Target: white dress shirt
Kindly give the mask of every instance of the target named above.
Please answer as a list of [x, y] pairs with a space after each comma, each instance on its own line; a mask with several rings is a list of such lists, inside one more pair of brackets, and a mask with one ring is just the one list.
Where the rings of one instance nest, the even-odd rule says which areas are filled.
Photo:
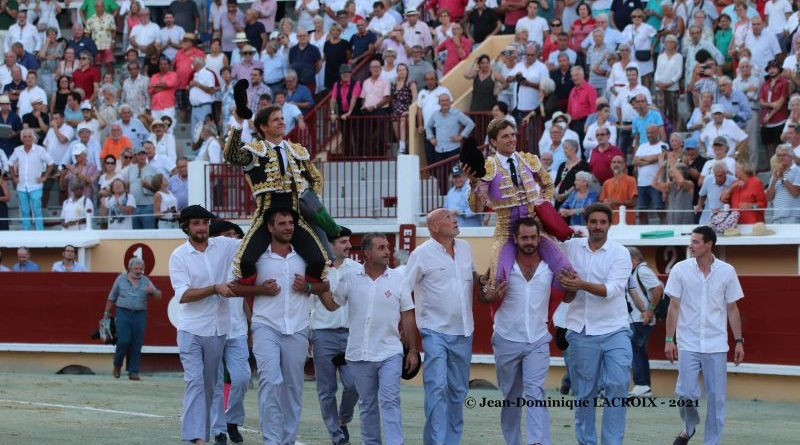
[[422, 108], [423, 120], [427, 123], [432, 118], [433, 114], [440, 110], [440, 107], [438, 103], [439, 96], [443, 94], [447, 94], [451, 100], [453, 99], [452, 95], [446, 87], [440, 85], [432, 90], [424, 89], [419, 92], [417, 98], [417, 105]]
[[255, 298], [253, 310], [252, 322], [266, 325], [285, 335], [292, 335], [305, 329], [310, 326], [310, 314], [312, 306], [312, 297], [304, 292], [297, 292], [292, 287], [296, 275], [305, 276], [306, 263], [296, 252], [293, 247], [286, 257], [281, 256], [273, 252], [271, 243], [266, 252], [256, 262], [257, 277], [256, 282], [261, 283], [270, 279], [275, 280], [280, 288], [280, 293], [275, 296], [259, 296]]
[[245, 300], [242, 298], [227, 298], [228, 307], [229, 307], [230, 318], [231, 318], [229, 331], [227, 335], [227, 339], [231, 339], [246, 336], [248, 332], [248, 325], [246, 316], [243, 305]]
[[177, 49], [169, 45], [176, 44], [180, 46], [185, 32], [182, 26], [174, 25], [170, 28], [165, 27], [160, 29], [160, 43], [164, 48], [163, 53], [170, 61], [174, 61], [175, 57], [177, 53]]
[[627, 308], [625, 296], [628, 281], [632, 268], [630, 255], [626, 248], [615, 241], [607, 240], [603, 246], [594, 252], [588, 246], [588, 238], [570, 239], [564, 243], [569, 261], [581, 279], [588, 282], [604, 284], [606, 288], [606, 297], [600, 297], [585, 291], [578, 291], [574, 299], [568, 306], [566, 328], [579, 333], [585, 330], [585, 335], [601, 335], [611, 333], [629, 327]]
[[61, 143], [56, 136], [54, 128], [49, 128], [43, 142], [44, 145], [55, 162], [56, 158], [60, 162], [70, 151], [70, 147], [75, 131], [70, 125], [63, 123], [59, 129], [59, 132], [67, 139], [67, 143]]
[[74, 231], [86, 229], [86, 217], [92, 215], [94, 211], [92, 200], [83, 195], [80, 199], [76, 200], [71, 197], [65, 200], [62, 205], [61, 217], [67, 224], [76, 221], [80, 223], [64, 228], [64, 230]]
[[4, 49], [4, 53], [11, 51], [12, 45], [17, 42], [21, 42], [27, 51], [34, 54], [39, 50], [39, 43], [37, 28], [31, 24], [27, 24], [21, 28], [18, 23], [15, 23], [8, 28], [5, 36]]
[[683, 56], [677, 52], [670, 57], [665, 53], [661, 53], [658, 57], [656, 71], [655, 69], [654, 81], [662, 83], [673, 83], [665, 90], [673, 92], [678, 91], [679, 87], [679, 82], [683, 74]]
[[[208, 238], [208, 245], [203, 252], [197, 251], [188, 240], [173, 251], [169, 260], [169, 276], [176, 298], [180, 300], [187, 290], [202, 288], [229, 281], [228, 272], [241, 241], [224, 237]], [[214, 294], [199, 300], [179, 305], [179, 314], [178, 329], [199, 336], [225, 336], [229, 332], [231, 318], [227, 298]]]
[[147, 140], [151, 141], [155, 145], [156, 154], [163, 156], [168, 160], [168, 165], [171, 171], [174, 167], [177, 160], [177, 151], [175, 138], [173, 134], [165, 133], [159, 141], [154, 133], [150, 135]]
[[727, 320], [727, 305], [744, 297], [735, 269], [729, 264], [714, 257], [707, 278], [700, 269], [695, 258], [690, 258], [674, 264], [668, 277], [665, 293], [671, 297], [680, 300], [680, 309], [677, 324], [677, 342], [679, 350], [701, 353], [719, 353], [728, 351]]
[[[538, 83], [545, 78], [549, 78], [549, 72], [546, 66], [537, 60], [528, 67], [524, 61], [517, 64], [512, 71], [510, 75], [514, 76], [519, 73], [529, 82]], [[517, 106], [519, 110], [528, 111], [538, 108], [540, 104], [539, 89], [535, 89], [527, 86], [520, 86], [518, 90], [518, 98]]]
[[[189, 89], [189, 101], [192, 106], [209, 105], [214, 101], [214, 96], [210, 94], [198, 87], [194, 86]], [[204, 68], [194, 73], [194, 80], [203, 86], [209, 88], [213, 88], [215, 85], [215, 80], [214, 73], [209, 69], [204, 67]]]
[[33, 144], [30, 151], [26, 151], [23, 145], [16, 147], [9, 160], [9, 164], [15, 167], [19, 176], [19, 182], [17, 185], [17, 191], [29, 192], [39, 190], [43, 188], [43, 184], [38, 181], [49, 165], [53, 165], [54, 161], [45, 148], [37, 144]]
[[403, 353], [403, 347], [398, 327], [401, 313], [414, 309], [414, 303], [409, 293], [403, 291], [404, 283], [404, 276], [393, 269], [388, 268], [375, 281], [362, 270], [347, 274], [340, 279], [332, 289], [335, 302], [341, 306], [348, 302], [348, 319], [350, 327], [345, 357], [350, 361], [359, 361], [380, 362], [392, 356]]
[[701, 133], [700, 138], [706, 149], [706, 157], [712, 160], [715, 156], [713, 148], [713, 140], [720, 135], [726, 139], [728, 147], [728, 157], [734, 154], [736, 146], [749, 136], [732, 120], [725, 118], [718, 128], [713, 120], [704, 127]]
[[[335, 311], [330, 311], [326, 309], [318, 297], [314, 297], [313, 309], [311, 321], [311, 328], [315, 330], [318, 329], [336, 329], [349, 327], [347, 302], [345, 302]], [[341, 265], [335, 268], [330, 268], [328, 272], [328, 278], [331, 288], [335, 288], [340, 280], [347, 274], [363, 271], [363, 265], [349, 258], [345, 258]]]
[[45, 106], [48, 105], [48, 100], [47, 95], [43, 89], [38, 86], [34, 86], [33, 88], [26, 88], [19, 92], [18, 109], [17, 115], [21, 117], [33, 111], [33, 106], [32, 106], [34, 99], [42, 99]]
[[515, 263], [508, 278], [508, 286], [506, 294], [499, 308], [495, 313], [493, 330], [496, 334], [509, 341], [528, 343], [533, 343], [548, 334], [548, 314], [551, 285], [553, 274], [550, 268], [545, 262], [541, 260], [530, 281], [526, 279], [521, 270], [518, 263]]
[[403, 291], [409, 295], [414, 291], [416, 306], [416, 321], [419, 329], [429, 329], [436, 332], [451, 335], [469, 336], [473, 334], [474, 326], [472, 307], [474, 263], [470, 243], [461, 239], [455, 239], [454, 248], [455, 258], [451, 257], [439, 242], [429, 239], [411, 253], [405, 272], [407, 281]]
[[[144, 48], [156, 42], [161, 42], [161, 28], [153, 22], [149, 22], [147, 25], [140, 23], [134, 26], [130, 31], [129, 36], [129, 40], [135, 42], [140, 48]], [[145, 57], [145, 53], [143, 51], [139, 51], [139, 57]]]
[[777, 37], [773, 34], [762, 30], [761, 34], [756, 37], [751, 30], [745, 38], [745, 45], [751, 52], [752, 56], [751, 61], [754, 67], [754, 73], [763, 73], [768, 63], [774, 59], [776, 55], [780, 54], [781, 50]]
[[631, 123], [639, 114], [630, 103], [630, 99], [640, 94], [644, 95], [649, 106], [653, 103], [651, 94], [649, 90], [641, 84], [637, 84], [635, 87], [631, 88], [630, 85], [618, 90], [618, 95], [616, 96], [615, 113], [617, 109], [621, 110], [622, 123]]

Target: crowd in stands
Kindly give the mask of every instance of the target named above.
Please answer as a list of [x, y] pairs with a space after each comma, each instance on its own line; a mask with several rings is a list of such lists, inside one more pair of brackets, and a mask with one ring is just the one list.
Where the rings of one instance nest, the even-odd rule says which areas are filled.
[[[340, 124], [343, 144], [368, 144], [371, 150], [386, 150], [385, 138], [355, 139], [347, 124], [357, 115], [386, 119], [399, 153], [408, 152], [408, 131], [419, 131], [427, 164], [453, 158], [464, 138], [474, 136], [474, 112], [514, 121], [528, 136], [520, 149], [538, 153], [557, 185], [557, 208], [571, 224], [581, 224], [581, 209], [596, 201], [639, 209], [639, 222], [695, 222], [715, 215], [727, 204], [745, 220], [764, 221], [764, 208], [771, 202], [777, 222], [800, 222], [800, 125], [798, 5], [785, 0], [755, 1], [654, 0], [565, 2], [550, 0], [332, 0], [296, 0], [294, 7], [278, 8], [277, 0], [260, 0], [240, 5], [234, 0], [215, 0], [208, 5], [189, 0], [176, 0], [165, 7], [148, 6], [148, 1], [84, 0], [77, 9], [49, 0], [1, 0], [0, 29], [4, 56], [0, 71], [0, 166], [8, 181], [0, 181], [0, 231], [9, 229], [8, 200], [16, 192], [22, 229], [43, 229], [43, 210], [54, 193], [63, 204], [60, 223], [67, 230], [79, 230], [93, 214], [104, 216], [96, 227], [135, 228], [175, 227], [175, 214], [187, 204], [187, 159], [200, 159], [222, 164], [222, 137], [234, 122], [244, 125], [243, 140], [250, 141], [256, 130], [233, 113], [233, 84], [240, 79], [249, 79], [248, 103], [255, 110], [276, 102], [283, 107], [287, 133], [307, 127], [304, 119], [324, 95], [331, 91], [330, 117]], [[438, 80], [449, 73], [473, 80], [472, 97], [466, 114], [454, 107], [452, 93]], [[481, 53], [473, 63], [462, 63], [488, 36], [512, 33], [514, 41], [496, 57]], [[370, 76], [354, 80], [353, 67], [366, 60]], [[187, 123], [190, 142], [184, 145], [176, 136], [176, 128]], [[413, 103], [418, 106], [416, 122], [406, 122]], [[772, 172], [764, 183], [758, 172]], [[449, 190], [444, 178], [440, 194]]]

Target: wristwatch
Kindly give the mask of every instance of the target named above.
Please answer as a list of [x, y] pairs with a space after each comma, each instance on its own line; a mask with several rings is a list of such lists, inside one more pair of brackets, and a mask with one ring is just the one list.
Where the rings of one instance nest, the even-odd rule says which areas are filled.
[[744, 344], [744, 338], [736, 338], [735, 341], [735, 343], [739, 343]]

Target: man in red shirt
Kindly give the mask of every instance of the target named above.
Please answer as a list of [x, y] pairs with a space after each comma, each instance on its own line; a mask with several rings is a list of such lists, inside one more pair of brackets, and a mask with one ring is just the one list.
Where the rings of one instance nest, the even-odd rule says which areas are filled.
[[610, 135], [610, 130], [606, 127], [598, 127], [595, 134], [597, 139], [598, 145], [592, 150], [589, 162], [591, 172], [601, 185], [607, 180], [614, 176], [611, 163], [612, 159], [616, 156], [620, 156], [625, 157], [623, 152], [617, 147], [609, 143]]
[[579, 140], [582, 141], [585, 135], [585, 128], [586, 118], [595, 110], [597, 97], [596, 91], [592, 85], [588, 84], [585, 77], [583, 67], [574, 65], [571, 69], [571, 77], [575, 86], [571, 90], [568, 97], [568, 102], [567, 113], [573, 118], [569, 127], [579, 135]]
[[181, 112], [182, 121], [188, 120], [190, 108], [189, 98], [188, 94], [189, 88], [188, 86], [194, 75], [193, 60], [196, 57], [205, 58], [204, 52], [195, 46], [195, 35], [192, 33], [185, 33], [182, 39], [181, 49], [177, 51], [174, 60], [174, 67], [177, 74], [178, 83], [176, 93], [176, 108]]
[[80, 68], [73, 72], [73, 81], [76, 88], [80, 88], [84, 93], [84, 99], [91, 100], [101, 81], [101, 75], [100, 71], [97, 67], [93, 66], [91, 53], [88, 51], [82, 51], [79, 56]]
[[176, 72], [170, 70], [170, 62], [166, 57], [162, 56], [159, 61], [159, 72], [151, 76], [148, 88], [148, 93], [151, 97], [151, 114], [154, 119], [160, 119], [164, 116], [168, 116], [175, 123], [176, 93], [178, 86], [178, 76]]

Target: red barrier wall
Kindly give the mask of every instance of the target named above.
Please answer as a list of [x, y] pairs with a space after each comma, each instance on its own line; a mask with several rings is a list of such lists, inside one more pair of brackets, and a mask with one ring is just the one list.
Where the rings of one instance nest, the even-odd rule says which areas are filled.
[[[0, 325], [0, 343], [31, 343], [90, 344], [94, 342], [88, 335], [95, 329], [116, 274], [103, 273], [0, 273], [0, 312], [5, 320]], [[742, 317], [747, 362], [792, 365], [800, 365], [800, 355], [796, 347], [800, 342], [800, 324], [796, 320], [800, 307], [797, 297], [800, 286], [800, 276], [744, 276], [740, 278], [746, 297], [738, 303]], [[176, 334], [166, 315], [166, 305], [173, 292], [167, 277], [152, 277], [153, 282], [165, 293], [162, 301], [150, 299], [145, 344], [149, 346], [174, 346]], [[491, 354], [492, 325], [488, 306], [476, 302], [474, 306], [475, 328], [474, 350], [475, 354]], [[653, 332], [649, 346], [651, 359], [663, 359], [663, 346], [664, 330], [663, 323], [659, 323]], [[561, 355], [555, 347], [551, 346], [552, 355]]]

